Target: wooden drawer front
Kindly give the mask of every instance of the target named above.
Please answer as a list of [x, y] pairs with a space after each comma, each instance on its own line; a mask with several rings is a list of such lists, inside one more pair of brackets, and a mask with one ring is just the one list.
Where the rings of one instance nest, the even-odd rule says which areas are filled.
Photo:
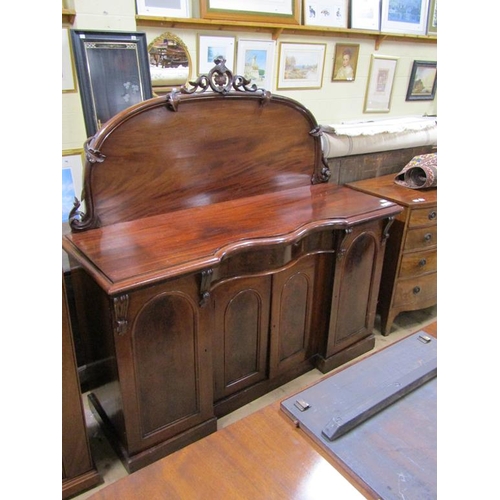
[[437, 206], [430, 207], [417, 209], [412, 210], [410, 217], [409, 223], [409, 227], [415, 227], [420, 226], [437, 224]]
[[404, 248], [404, 252], [415, 250], [422, 248], [423, 249], [437, 246], [437, 226], [433, 226], [416, 229], [408, 230], [406, 237]]
[[402, 259], [399, 274], [399, 278], [407, 278], [424, 274], [431, 272], [435, 272], [437, 269], [437, 250], [431, 250], [424, 252], [417, 252], [405, 254]]
[[422, 303], [427, 303], [431, 300], [436, 297], [437, 287], [437, 273], [432, 273], [434, 274], [425, 275], [418, 278], [397, 281], [396, 292], [394, 302], [395, 307], [405, 306], [417, 308], [418, 304]]

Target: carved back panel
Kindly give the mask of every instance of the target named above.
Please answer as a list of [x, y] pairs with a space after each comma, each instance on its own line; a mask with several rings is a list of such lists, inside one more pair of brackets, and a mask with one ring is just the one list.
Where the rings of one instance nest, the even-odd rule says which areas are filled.
[[85, 215], [73, 210], [71, 224], [72, 230], [83, 230], [146, 217], [163, 213], [296, 187], [328, 180], [329, 170], [323, 157], [317, 123], [311, 113], [298, 102], [282, 96], [272, 96], [269, 92], [245, 86], [228, 71], [230, 86], [214, 87], [208, 92], [208, 80], [201, 77], [191, 90], [184, 88], [161, 97], [150, 99], [129, 108], [109, 120], [98, 133], [87, 141], [84, 185]]

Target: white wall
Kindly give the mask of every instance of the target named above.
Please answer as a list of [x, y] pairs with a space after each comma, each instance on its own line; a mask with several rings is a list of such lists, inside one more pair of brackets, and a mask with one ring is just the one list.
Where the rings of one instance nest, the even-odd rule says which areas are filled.
[[[408, 84], [414, 60], [437, 61], [437, 43], [417, 43], [382, 40], [379, 50], [375, 50], [375, 39], [314, 36], [283, 35], [278, 39], [274, 66], [276, 71], [278, 60], [279, 42], [317, 43], [327, 43], [322, 89], [318, 90], [298, 90], [276, 91], [276, 74], [271, 92], [290, 97], [303, 103], [313, 113], [320, 124], [334, 123], [349, 120], [370, 120], [398, 116], [429, 114], [433, 115], [437, 114], [437, 97], [432, 101], [405, 101]], [[225, 35], [232, 34], [238, 39], [270, 40], [272, 35], [246, 32], [221, 32], [206, 30], [195, 31], [191, 30], [136, 26], [135, 21], [135, 0], [74, 0], [74, 8], [77, 14], [72, 28], [121, 31], [145, 31], [149, 43], [162, 33], [168, 31], [180, 37], [188, 47], [195, 72], [197, 57], [197, 34], [214, 35], [218, 34]], [[399, 57], [389, 113], [363, 113], [365, 94], [372, 54]], [[62, 141], [63, 149], [81, 148], [86, 137], [80, 97], [77, 93], [63, 94], [62, 117]], [[331, 82], [335, 43], [360, 43], [360, 48], [355, 82]]]

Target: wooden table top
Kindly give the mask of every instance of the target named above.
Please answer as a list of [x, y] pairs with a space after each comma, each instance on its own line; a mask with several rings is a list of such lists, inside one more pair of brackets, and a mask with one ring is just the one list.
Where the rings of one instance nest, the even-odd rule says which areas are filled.
[[214, 266], [230, 255], [248, 248], [291, 244], [313, 231], [323, 229], [346, 228], [368, 220], [397, 215], [402, 209], [393, 202], [386, 201], [330, 183], [323, 183], [186, 209], [133, 221], [119, 223], [82, 232], [68, 234], [63, 237], [63, 248], [77, 260], [102, 287], [110, 293], [122, 291], [128, 287], [141, 285]]
[[[369, 491], [318, 446], [280, 410], [280, 404], [276, 402], [223, 429], [172, 454], [104, 488], [90, 498], [94, 500], [134, 500], [138, 498], [157, 499], [250, 499], [254, 500], [285, 499], [316, 499], [324, 496], [326, 488], [335, 493], [335, 498], [347, 499], [356, 498], [371, 498]], [[423, 330], [437, 337], [437, 321]]]
[[377, 196], [383, 197], [404, 206], [408, 206], [417, 204], [423, 207], [437, 204], [437, 188], [415, 189], [408, 188], [395, 183], [394, 181], [396, 174], [389, 174], [389, 175], [366, 179], [349, 183], [346, 185], [357, 190]]

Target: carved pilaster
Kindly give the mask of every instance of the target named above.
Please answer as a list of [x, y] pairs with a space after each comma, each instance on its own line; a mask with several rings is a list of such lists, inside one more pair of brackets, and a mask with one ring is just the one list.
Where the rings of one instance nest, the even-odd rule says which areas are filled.
[[344, 255], [345, 255], [346, 249], [343, 245], [347, 237], [347, 236], [351, 234], [353, 230], [352, 228], [348, 228], [343, 230], [343, 231], [339, 237], [337, 247], [337, 260], [339, 260], [343, 259]]
[[200, 297], [199, 306], [204, 307], [208, 301], [210, 297], [210, 288], [213, 276], [213, 269], [209, 269], [202, 271], [201, 275], [200, 292]]
[[122, 335], [126, 333], [128, 328], [127, 313], [128, 315], [129, 298], [128, 294], [124, 294], [113, 298], [113, 302], [115, 322], [115, 331], [118, 335]]

